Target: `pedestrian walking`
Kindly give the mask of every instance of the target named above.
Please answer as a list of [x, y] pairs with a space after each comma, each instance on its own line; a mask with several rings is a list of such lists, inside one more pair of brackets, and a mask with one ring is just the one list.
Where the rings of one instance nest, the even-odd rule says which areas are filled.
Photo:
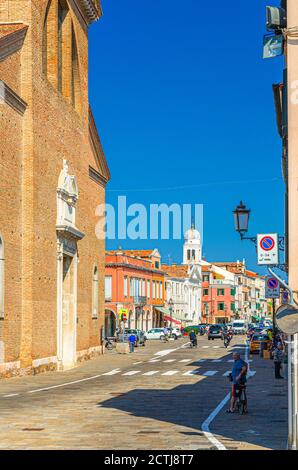
[[278, 379], [283, 379], [283, 378], [280, 373], [283, 359], [283, 348], [281, 344], [278, 344], [276, 348], [274, 350], [274, 356], [275, 374], [275, 378]]
[[132, 333], [131, 333], [128, 339], [129, 343], [130, 351], [131, 354], [132, 352], [133, 354], [134, 350], [136, 339], [135, 335]]

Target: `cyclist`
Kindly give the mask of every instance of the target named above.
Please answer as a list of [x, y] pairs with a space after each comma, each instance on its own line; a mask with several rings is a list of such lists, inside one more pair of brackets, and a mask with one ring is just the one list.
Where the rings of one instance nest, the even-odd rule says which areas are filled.
[[189, 334], [189, 338], [192, 346], [195, 347], [197, 347], [197, 339], [195, 331], [192, 329]]
[[225, 332], [224, 335], [224, 343], [227, 344], [227, 347], [232, 339], [233, 335], [232, 330], [229, 330]]
[[[227, 411], [229, 413], [234, 413], [235, 409], [236, 401], [238, 395], [241, 388], [245, 386], [247, 379], [246, 379], [248, 368], [248, 366], [246, 362], [242, 360], [240, 355], [238, 352], [234, 352], [233, 355], [234, 364], [231, 376], [232, 384], [232, 389], [230, 407]], [[246, 400], [245, 412], [247, 412], [247, 402]]]

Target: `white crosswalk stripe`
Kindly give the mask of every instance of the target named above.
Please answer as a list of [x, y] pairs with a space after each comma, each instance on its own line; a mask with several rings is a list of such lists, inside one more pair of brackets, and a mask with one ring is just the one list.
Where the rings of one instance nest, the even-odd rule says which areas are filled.
[[132, 376], [137, 374], [141, 372], [142, 371], [130, 371], [121, 375], [126, 376]]
[[137, 365], [143, 363], [143, 361], [141, 361], [133, 363], [133, 365]]
[[192, 361], [192, 359], [184, 359], [179, 361], [180, 363], [184, 363]]
[[200, 359], [199, 358], [198, 363], [202, 363], [208, 361], [205, 359]]
[[248, 374], [249, 377], [251, 377], [255, 375], [256, 373], [256, 371], [249, 371]]
[[181, 374], [184, 376], [191, 376], [198, 375], [199, 373], [199, 371], [197, 370], [191, 370], [193, 371], [188, 371], [188, 372]]
[[226, 376], [230, 376], [228, 375], [232, 372], [230, 371], [228, 371], [224, 373], [223, 376], [228, 377]]
[[214, 349], [216, 349], [220, 348], [220, 346], [213, 346]]
[[168, 371], [160, 375], [167, 376], [171, 376], [176, 374], [180, 371], [176, 370], [172, 370], [174, 371]]
[[147, 362], [152, 363], [160, 362], [160, 359], [152, 359]]
[[166, 363], [171, 363], [176, 361], [176, 359], [169, 359], [162, 362]]
[[102, 374], [104, 376], [109, 376], [117, 374], [121, 372], [121, 370], [119, 369], [115, 369], [106, 373]]
[[151, 376], [156, 374], [160, 371], [150, 371], [145, 373], [141, 374], [144, 376]]
[[202, 348], [206, 349], [211, 347], [209, 346], [203, 346]]
[[218, 363], [222, 362], [222, 359], [215, 359], [210, 362], [216, 363]]
[[213, 375], [217, 374], [218, 371], [207, 371], [201, 375], [208, 376], [215, 376]]

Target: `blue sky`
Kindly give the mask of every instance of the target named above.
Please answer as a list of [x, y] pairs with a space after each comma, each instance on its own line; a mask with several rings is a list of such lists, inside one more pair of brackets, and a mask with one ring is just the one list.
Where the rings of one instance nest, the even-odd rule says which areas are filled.
[[[246, 259], [250, 267], [256, 268], [255, 249], [250, 242], [241, 242], [233, 227], [232, 211], [241, 198], [251, 209], [250, 233], [283, 232], [283, 201], [284, 187], [281, 175], [281, 142], [276, 130], [275, 115], [271, 84], [282, 81], [283, 58], [262, 60], [262, 40], [265, 33], [265, 7], [267, 2], [263, 0], [230, 3], [214, 0], [212, 10], [209, 3], [196, 0], [142, 0], [102, 0], [103, 18], [90, 28], [90, 57], [89, 96], [112, 176], [107, 188], [107, 202], [114, 204], [118, 195], [127, 195], [128, 203], [176, 203], [204, 204], [204, 242], [203, 253], [209, 261]], [[128, 241], [108, 241], [107, 247], [140, 248], [158, 248], [165, 259], [169, 254], [177, 263], [182, 261], [182, 241]], [[273, 5], [279, 2], [272, 0]]]

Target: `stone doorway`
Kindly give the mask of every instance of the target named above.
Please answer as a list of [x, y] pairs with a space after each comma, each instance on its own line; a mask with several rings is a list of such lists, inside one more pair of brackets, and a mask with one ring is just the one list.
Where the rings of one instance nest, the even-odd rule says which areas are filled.
[[70, 254], [62, 253], [58, 260], [58, 327], [57, 331], [58, 355], [58, 368], [61, 370], [66, 370], [74, 367], [76, 360], [76, 347], [77, 325], [77, 256], [76, 252], [73, 257]]

